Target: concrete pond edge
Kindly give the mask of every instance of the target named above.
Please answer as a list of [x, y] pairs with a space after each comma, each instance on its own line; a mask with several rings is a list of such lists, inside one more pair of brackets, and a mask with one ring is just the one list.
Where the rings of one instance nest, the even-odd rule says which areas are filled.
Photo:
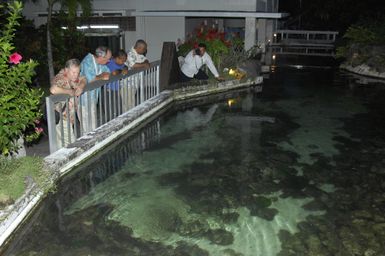
[[370, 78], [375, 78], [383, 80], [385, 79], [385, 72], [380, 73], [380, 72], [373, 70], [374, 69], [365, 64], [362, 64], [354, 67], [350, 65], [346, 64], [341, 64], [340, 67], [343, 70], [345, 70], [352, 73]]

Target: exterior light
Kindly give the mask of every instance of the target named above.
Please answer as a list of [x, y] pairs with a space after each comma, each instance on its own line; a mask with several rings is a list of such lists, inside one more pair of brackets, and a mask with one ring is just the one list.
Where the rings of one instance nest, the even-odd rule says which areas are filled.
[[230, 108], [232, 105], [234, 105], [235, 101], [235, 99], [228, 99], [227, 104]]
[[118, 29], [119, 27], [119, 25], [90, 25], [90, 28], [93, 29]]
[[233, 76], [237, 79], [239, 80], [245, 77], [246, 76], [246, 72], [241, 70], [237, 68], [235, 69], [230, 69], [229, 71], [229, 75]]
[[272, 55], [272, 59], [275, 60], [276, 59], [276, 55]]
[[275, 37], [277, 37], [277, 34], [275, 33], [272, 35]]
[[[78, 31], [79, 30], [92, 29], [119, 29], [119, 25], [114, 25], [115, 24], [111, 25], [93, 25], [87, 26], [85, 25], [81, 26], [77, 26]], [[62, 27], [61, 28], [65, 30], [69, 28], [64, 26]]]
[[77, 29], [80, 30], [89, 29], [89, 27], [87, 26], [77, 26]]

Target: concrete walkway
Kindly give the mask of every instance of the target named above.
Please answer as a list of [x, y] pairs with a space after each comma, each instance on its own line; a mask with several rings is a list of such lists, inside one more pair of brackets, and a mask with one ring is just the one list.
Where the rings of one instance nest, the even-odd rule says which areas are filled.
[[48, 135], [44, 135], [40, 140], [38, 143], [28, 147], [26, 146], [25, 148], [27, 157], [28, 156], [34, 156], [43, 157], [43, 158], [49, 155], [49, 142]]

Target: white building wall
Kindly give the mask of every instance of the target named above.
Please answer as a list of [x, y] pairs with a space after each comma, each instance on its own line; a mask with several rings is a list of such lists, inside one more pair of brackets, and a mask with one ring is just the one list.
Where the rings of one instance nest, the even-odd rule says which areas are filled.
[[266, 26], [267, 20], [265, 19], [257, 19], [257, 45], [264, 47], [265, 47], [267, 39], [266, 36]]
[[[278, 0], [193, 0], [111, 0], [93, 0], [93, 11], [101, 14], [107, 12], [118, 12], [125, 16], [130, 16], [133, 11], [195, 11], [199, 10], [212, 11], [236, 11], [240, 12], [245, 11], [249, 12], [252, 11], [277, 11], [278, 4]], [[128, 50], [134, 44], [137, 39], [143, 39], [147, 41], [149, 47], [148, 56], [150, 60], [160, 59], [162, 47], [164, 41], [175, 41], [179, 38], [184, 39], [187, 32], [192, 30], [195, 24], [192, 19], [187, 23], [184, 17], [136, 17], [136, 31], [124, 31], [124, 43], [123, 47]], [[254, 22], [249, 21], [249, 28], [247, 28], [247, 48], [253, 45], [256, 39], [259, 44], [267, 42], [270, 38], [273, 30], [273, 26], [265, 20], [257, 19], [256, 24], [258, 30], [256, 34], [250, 30], [255, 27]], [[27, 1], [23, 10], [23, 14], [29, 19], [33, 19], [37, 26], [46, 23], [46, 17], [38, 17], [38, 14], [46, 13], [47, 7], [46, 1], [39, 1], [35, 3]], [[55, 5], [53, 10], [59, 10], [60, 6]], [[223, 21], [220, 19], [219, 25], [223, 26]], [[210, 18], [205, 18], [205, 20], [210, 20]]]
[[147, 42], [148, 46], [148, 52], [147, 56], [151, 62], [152, 61], [160, 59], [163, 45], [163, 41], [174, 42], [179, 38], [184, 38], [185, 28], [185, 17], [138, 17], [137, 20], [137, 34], [136, 32], [137, 39], [143, 39]]
[[186, 10], [197, 11], [201, 10], [212, 11], [256, 11], [256, 0], [136, 0], [137, 4], [136, 5], [137, 10], [148, 11], [152, 10], [157, 11], [174, 10]]
[[[256, 4], [257, 0], [198, 0], [190, 1], [192, 0], [129, 0], [93, 0], [93, 11], [124, 11], [126, 15], [130, 15], [131, 11], [148, 11], [155, 10], [153, 11], [178, 10], [194, 11], [198, 10], [215, 11], [255, 11], [257, 6]], [[34, 3], [31, 1], [26, 1], [23, 11], [23, 15], [30, 19], [34, 19], [37, 13], [47, 12], [47, 1], [38, 1]], [[60, 5], [56, 4], [53, 10], [60, 10]], [[275, 1], [273, 0], [261, 0], [264, 1]]]
[[124, 44], [122, 46], [127, 52], [135, 43], [137, 39], [141, 39], [137, 37], [137, 35], [136, 31], [124, 31]]
[[[100, 10], [135, 10], [136, 8], [136, 1], [130, 0], [94, 0], [92, 1], [93, 5], [93, 9]], [[142, 0], [144, 1], [146, 0]]]
[[253, 47], [256, 43], [256, 19], [254, 18], [246, 18], [245, 21], [245, 37], [244, 46], [245, 50], [248, 50]]
[[266, 42], [267, 44], [271, 44], [273, 41], [273, 36], [275, 29], [274, 24], [275, 26], [274, 20], [270, 19], [269, 18], [266, 22]]

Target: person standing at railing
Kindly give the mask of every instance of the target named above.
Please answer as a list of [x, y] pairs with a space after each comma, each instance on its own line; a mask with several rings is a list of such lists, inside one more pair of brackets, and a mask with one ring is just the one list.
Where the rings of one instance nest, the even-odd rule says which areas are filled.
[[[100, 46], [96, 48], [96, 49], [94, 54], [90, 53], [82, 60], [81, 65], [81, 75], [85, 76], [87, 80], [87, 84], [99, 80], [109, 80], [110, 76], [110, 72], [106, 64], [108, 63], [112, 56], [111, 52], [109, 48], [104, 46]], [[89, 132], [97, 128], [97, 123], [98, 115], [97, 106], [101, 89], [100, 88], [87, 92], [80, 97], [81, 105], [82, 132], [85, 133]]]
[[[120, 87], [119, 85], [120, 81], [115, 81], [106, 85], [106, 94], [102, 93], [101, 101], [104, 105], [102, 109], [105, 110], [106, 108], [106, 121], [109, 121], [122, 113], [122, 102], [120, 92]], [[108, 67], [112, 75], [118, 75], [122, 74], [124, 75], [128, 73], [128, 68], [125, 64], [127, 57], [127, 53], [122, 49], [115, 53], [112, 59], [107, 63], [107, 67]]]
[[[80, 63], [78, 59], [70, 59], [65, 63], [65, 67], [55, 76], [51, 83], [50, 91], [53, 95], [60, 94], [65, 94], [71, 97], [67, 102], [58, 102], [55, 106], [55, 110], [59, 113], [59, 117], [62, 117], [62, 120], [57, 120], [59, 121], [56, 125], [57, 138], [58, 146], [61, 147], [68, 145], [71, 142], [75, 142], [74, 128], [75, 122], [78, 122], [76, 112], [78, 100], [77, 97], [81, 95], [86, 84], [86, 78], [78, 75], [80, 75]], [[70, 129], [67, 129], [69, 125]]]

